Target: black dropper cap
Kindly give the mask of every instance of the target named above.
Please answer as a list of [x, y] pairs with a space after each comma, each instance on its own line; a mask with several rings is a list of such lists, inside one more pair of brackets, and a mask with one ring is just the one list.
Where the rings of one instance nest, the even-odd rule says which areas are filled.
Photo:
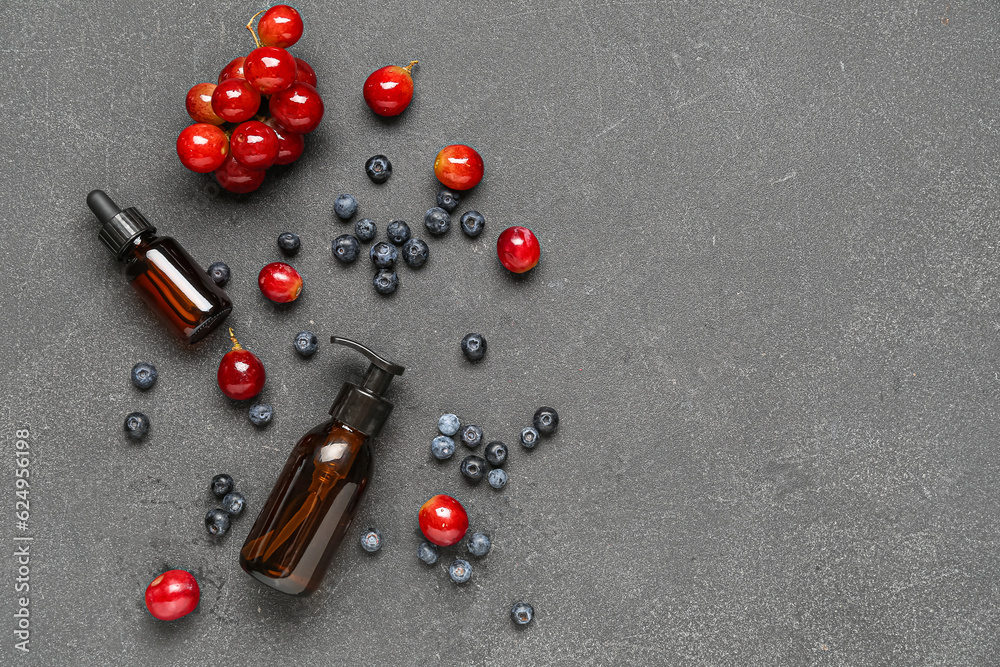
[[342, 345], [360, 352], [371, 362], [360, 385], [349, 382], [345, 382], [338, 396], [330, 410], [330, 414], [337, 420], [370, 436], [374, 436], [379, 433], [393, 408], [393, 404], [386, 400], [383, 396], [393, 378], [404, 373], [405, 367], [388, 361], [360, 343], [349, 339], [333, 336], [330, 343]]
[[155, 227], [142, 216], [136, 208], [130, 208], [123, 210], [102, 190], [92, 190], [87, 197], [87, 205], [103, 225], [99, 237], [106, 247], [119, 259], [138, 235], [145, 231], [155, 231]]

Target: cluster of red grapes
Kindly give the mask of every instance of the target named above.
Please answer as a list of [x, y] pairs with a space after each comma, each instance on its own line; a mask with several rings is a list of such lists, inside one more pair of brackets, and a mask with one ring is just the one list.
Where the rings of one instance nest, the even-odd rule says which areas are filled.
[[[257, 47], [246, 56], [234, 59], [220, 73], [217, 83], [198, 83], [189, 90], [186, 100], [187, 111], [195, 122], [180, 133], [176, 145], [178, 156], [185, 167], [199, 173], [213, 172], [220, 186], [230, 192], [245, 193], [256, 190], [264, 180], [265, 170], [275, 164], [283, 165], [293, 163], [304, 151], [304, 135], [313, 131], [321, 121], [324, 111], [322, 98], [316, 89], [317, 77], [312, 67], [285, 49], [300, 40], [304, 24], [298, 12], [288, 5], [277, 5], [253, 17], [246, 27], [253, 34]], [[262, 14], [254, 34], [253, 19]]]

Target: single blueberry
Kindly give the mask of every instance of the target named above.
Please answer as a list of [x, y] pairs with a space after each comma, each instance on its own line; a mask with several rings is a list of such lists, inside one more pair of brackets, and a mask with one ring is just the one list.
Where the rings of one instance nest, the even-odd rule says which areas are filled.
[[222, 501], [223, 509], [229, 514], [234, 516], [241, 513], [245, 506], [245, 500], [242, 494], [236, 491], [232, 491], [225, 496]]
[[383, 241], [373, 245], [370, 250], [370, 258], [373, 264], [380, 269], [388, 269], [393, 268], [398, 257], [398, 250], [392, 245]]
[[482, 557], [488, 554], [491, 548], [491, 540], [487, 534], [480, 532], [476, 532], [471, 535], [467, 542], [467, 547], [470, 554], [476, 557]]
[[399, 282], [398, 276], [395, 271], [385, 270], [381, 270], [373, 277], [373, 284], [375, 289], [379, 294], [386, 295], [392, 294], [398, 288]]
[[226, 285], [230, 278], [230, 268], [222, 261], [211, 264], [208, 268], [207, 273], [217, 285], [222, 286]]
[[460, 584], [467, 582], [471, 578], [472, 572], [472, 567], [470, 563], [462, 559], [455, 559], [449, 567], [449, 576], [455, 583]]
[[361, 545], [364, 550], [370, 553], [378, 551], [381, 547], [382, 544], [380, 531], [377, 529], [369, 529], [362, 534], [361, 539]]
[[460, 437], [463, 444], [470, 448], [476, 448], [481, 443], [483, 434], [481, 428], [475, 425], [467, 425], [462, 431]]
[[484, 336], [478, 333], [469, 333], [461, 340], [461, 350], [468, 361], [473, 362], [481, 360], [484, 356], [487, 350], [487, 342]]
[[447, 436], [452, 436], [456, 434], [460, 428], [460, 419], [454, 414], [448, 413], [441, 416], [437, 422], [437, 426], [440, 433]]
[[131, 381], [139, 390], [148, 390], [154, 386], [158, 378], [158, 373], [156, 369], [152, 364], [145, 362], [139, 362], [132, 368], [131, 375]]
[[230, 526], [230, 515], [220, 508], [209, 510], [205, 517], [204, 521], [208, 533], [214, 537], [221, 537], [227, 532]]
[[495, 468], [488, 473], [488, 482], [492, 488], [499, 490], [506, 486], [508, 479], [507, 473], [503, 469]]
[[412, 268], [418, 268], [424, 265], [428, 259], [429, 249], [427, 245], [422, 239], [412, 238], [404, 243], [402, 250], [402, 255], [406, 264]]
[[368, 242], [374, 239], [377, 233], [377, 226], [372, 220], [365, 218], [356, 221], [355, 226], [355, 235], [360, 242]]
[[425, 226], [432, 235], [437, 236], [445, 234], [450, 228], [450, 214], [442, 208], [438, 207], [433, 207], [426, 212], [424, 219]]
[[332, 243], [332, 252], [335, 258], [344, 263], [350, 263], [356, 260], [360, 250], [360, 245], [357, 239], [351, 235], [345, 234], [335, 238]]
[[249, 410], [249, 418], [253, 425], [259, 427], [266, 426], [272, 420], [273, 414], [273, 408], [270, 404], [260, 403], [252, 406]]
[[343, 220], [347, 220], [354, 216], [358, 207], [358, 202], [352, 195], [346, 194], [341, 194], [336, 200], [334, 206], [334, 211], [338, 218]]
[[300, 248], [300, 238], [295, 234], [291, 232], [284, 232], [278, 236], [277, 242], [279, 247], [284, 254], [289, 256], [297, 254]]
[[229, 474], [218, 474], [212, 478], [210, 487], [212, 494], [219, 498], [223, 498], [234, 489], [234, 479]]
[[455, 444], [452, 438], [445, 436], [437, 436], [432, 440], [431, 447], [432, 454], [439, 460], [444, 460], [450, 458], [453, 454], [455, 450]]
[[390, 242], [395, 245], [401, 245], [410, 239], [411, 234], [409, 226], [405, 221], [400, 220], [396, 220], [389, 223], [386, 229], [386, 235]]
[[481, 457], [474, 455], [468, 455], [462, 461], [460, 467], [461, 474], [471, 481], [477, 483], [483, 478], [486, 468], [486, 461]]
[[494, 466], [503, 466], [506, 461], [508, 454], [507, 446], [502, 441], [494, 441], [489, 443], [485, 449], [484, 454], [487, 461]]
[[318, 349], [318, 339], [316, 335], [308, 331], [302, 331], [296, 335], [293, 344], [297, 353], [304, 357], [309, 357], [316, 353]]
[[525, 427], [520, 434], [520, 443], [526, 448], [532, 448], [537, 445], [539, 437], [539, 433], [534, 427]]
[[477, 211], [471, 210], [464, 213], [460, 219], [460, 225], [464, 233], [468, 236], [474, 238], [479, 236], [483, 231], [485, 223], [485, 218]]
[[460, 198], [458, 194], [446, 188], [442, 188], [437, 194], [436, 201], [437, 206], [448, 212], [452, 212], [457, 208]]
[[533, 610], [532, 606], [524, 602], [518, 602], [512, 607], [511, 612], [512, 619], [519, 625], [527, 625], [532, 621], [533, 615]]
[[434, 564], [438, 558], [438, 550], [436, 546], [424, 540], [418, 547], [417, 554], [419, 559], [428, 565]]
[[366, 161], [365, 168], [366, 173], [373, 182], [379, 184], [383, 183], [388, 180], [392, 173], [392, 167], [391, 163], [387, 157], [383, 155], [374, 155]]
[[124, 424], [124, 429], [128, 437], [133, 440], [139, 441], [146, 437], [150, 428], [150, 420], [143, 412], [132, 412], [125, 417]]
[[559, 420], [559, 416], [555, 409], [544, 406], [537, 409], [533, 417], [533, 423], [534, 427], [541, 435], [548, 436], [554, 434], [558, 428]]

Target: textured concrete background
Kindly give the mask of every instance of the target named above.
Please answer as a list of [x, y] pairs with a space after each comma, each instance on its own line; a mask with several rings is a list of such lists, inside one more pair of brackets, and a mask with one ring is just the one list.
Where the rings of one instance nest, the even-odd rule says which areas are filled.
[[[4, 556], [0, 660], [3, 664], [794, 665], [995, 665], [998, 661], [998, 303], [998, 12], [994, 3], [616, 2], [299, 2], [307, 32], [293, 51], [316, 67], [328, 112], [301, 161], [246, 198], [230, 196], [178, 164], [173, 141], [186, 123], [184, 93], [252, 45], [242, 25], [260, 6], [235, 2], [140, 3], [99, 1], [5, 3], [0, 205], [5, 345], [0, 350], [4, 443], [0, 554], [12, 554], [14, 430], [31, 430], [31, 654], [13, 651], [15, 562]], [[392, 390], [397, 410], [376, 448], [377, 470], [356, 526], [380, 526], [386, 547], [372, 558], [351, 535], [320, 592], [308, 600], [288, 599], [256, 583], [237, 568], [238, 549], [293, 442], [324, 417], [342, 381], [364, 369], [359, 357], [325, 343], [311, 361], [295, 357], [290, 340], [301, 328], [358, 338], [408, 367]], [[266, 364], [276, 422], [259, 432], [215, 386], [215, 368], [228, 343], [221, 334], [185, 350], [152, 323], [103, 248], [83, 198], [100, 186], [180, 240], [204, 264], [223, 259], [232, 267], [233, 327]], [[329, 212], [337, 193], [352, 192], [380, 228], [398, 216], [418, 225], [437, 188], [429, 166], [439, 146], [456, 141], [477, 145], [487, 163], [487, 178], [462, 204], [486, 214], [484, 237], [431, 239], [431, 261], [420, 273], [403, 268], [399, 293], [385, 300], [373, 292], [367, 265], [337, 266], [328, 246], [346, 227]], [[563, 430], [530, 454], [515, 447], [505, 492], [463, 484], [455, 459], [441, 465], [428, 454], [437, 415], [450, 410], [510, 443], [540, 403], [559, 408]], [[464, 589], [417, 560], [416, 509], [429, 495], [456, 494], [496, 545]], [[413, 107], [398, 121], [380, 122], [362, 105], [360, 85], [373, 68], [419, 58]], [[204, 592], [198, 612], [173, 625], [156, 622], [143, 610], [142, 591], [156, 573], [175, 566], [197, 572]], [[274, 239], [285, 229], [301, 234], [305, 292], [292, 307], [275, 308], [255, 288], [258, 268], [279, 257]], [[251, 513], [216, 545], [203, 531], [208, 479], [221, 470], [235, 475]], [[501, 228], [522, 222], [536, 230], [544, 249], [543, 263], [524, 280], [514, 280], [498, 266], [492, 247]], [[469, 330], [486, 333], [491, 351], [481, 366], [464, 364], [457, 343]], [[152, 435], [140, 446], [124, 441], [121, 419], [137, 408], [152, 417]], [[129, 385], [128, 370], [139, 359], [156, 363], [162, 377], [154, 390], [142, 395]], [[396, 173], [385, 187], [369, 184], [361, 167], [375, 152], [390, 155]], [[517, 632], [507, 610], [520, 597], [536, 605], [535, 625]]]

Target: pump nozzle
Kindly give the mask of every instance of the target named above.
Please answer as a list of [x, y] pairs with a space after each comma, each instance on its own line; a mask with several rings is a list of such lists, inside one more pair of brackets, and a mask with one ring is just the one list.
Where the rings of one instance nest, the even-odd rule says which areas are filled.
[[345, 346], [361, 353], [371, 362], [365, 374], [360, 386], [349, 382], [345, 383], [330, 412], [336, 419], [369, 435], [377, 435], [392, 409], [393, 405], [382, 397], [394, 377], [404, 374], [405, 367], [388, 361], [365, 346], [355, 341], [337, 336], [331, 336], [331, 343]]
[[404, 367], [386, 360], [367, 347], [352, 340], [336, 336], [331, 336], [331, 343], [341, 345], [356, 350], [368, 358], [371, 364], [366, 372], [362, 383], [362, 387], [378, 395], [382, 395], [394, 377], [404, 374]]

